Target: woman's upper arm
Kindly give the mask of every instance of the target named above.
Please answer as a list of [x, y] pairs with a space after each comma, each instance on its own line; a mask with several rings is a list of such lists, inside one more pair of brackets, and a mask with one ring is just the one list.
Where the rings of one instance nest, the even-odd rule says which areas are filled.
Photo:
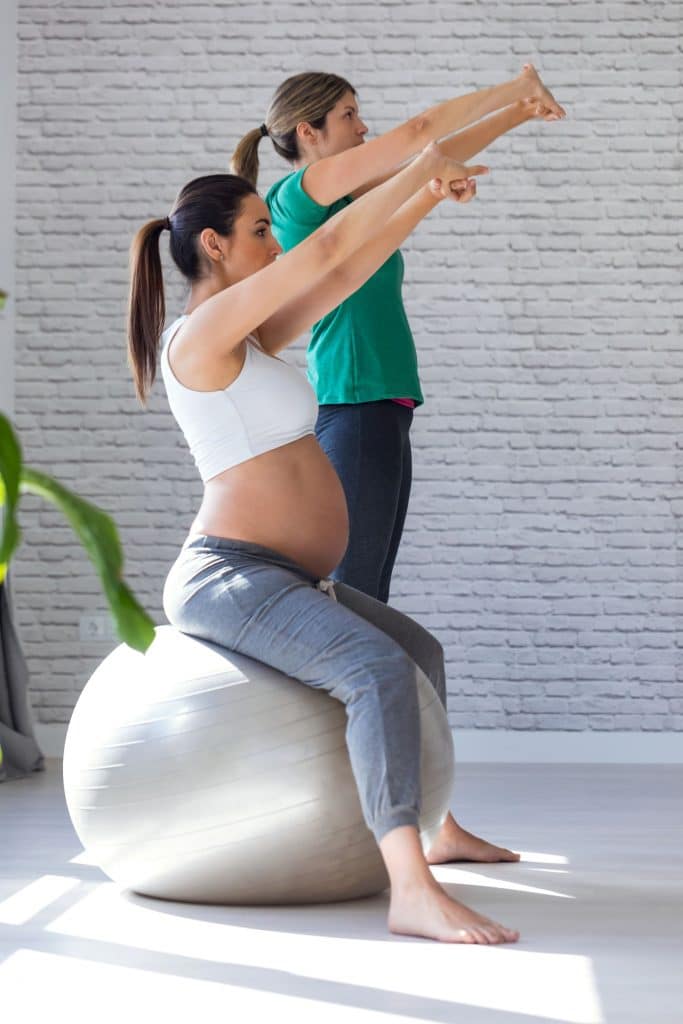
[[351, 291], [344, 269], [338, 267], [328, 273], [324, 278], [308, 289], [286, 303], [259, 326], [259, 339], [263, 348], [271, 354], [275, 354], [293, 342], [345, 299]]
[[424, 140], [424, 118], [415, 117], [388, 132], [368, 142], [315, 162], [307, 167], [303, 176], [303, 187], [310, 198], [323, 206], [331, 204], [341, 197], [355, 193], [370, 181], [383, 178], [422, 147]]
[[200, 343], [208, 356], [221, 357], [233, 350], [252, 332], [292, 299], [311, 287], [312, 283], [328, 273], [334, 263], [334, 244], [322, 230], [267, 266], [209, 298], [195, 309], [183, 326], [183, 334], [187, 341]]

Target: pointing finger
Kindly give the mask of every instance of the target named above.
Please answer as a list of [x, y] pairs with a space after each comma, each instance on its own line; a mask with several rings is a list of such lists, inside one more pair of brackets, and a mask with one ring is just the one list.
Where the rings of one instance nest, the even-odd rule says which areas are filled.
[[489, 168], [485, 165], [473, 165], [475, 166], [464, 167], [467, 177], [473, 177], [479, 175], [484, 175], [489, 173]]

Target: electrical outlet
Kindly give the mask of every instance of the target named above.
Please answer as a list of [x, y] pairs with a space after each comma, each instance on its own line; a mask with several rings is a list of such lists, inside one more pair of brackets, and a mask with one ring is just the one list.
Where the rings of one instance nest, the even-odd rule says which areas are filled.
[[86, 613], [81, 616], [79, 622], [79, 634], [81, 642], [88, 643], [99, 643], [115, 639], [114, 625], [110, 616], [105, 613]]

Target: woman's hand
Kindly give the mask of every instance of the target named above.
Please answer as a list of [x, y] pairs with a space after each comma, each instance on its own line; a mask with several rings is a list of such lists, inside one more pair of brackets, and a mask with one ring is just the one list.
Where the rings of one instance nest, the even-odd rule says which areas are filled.
[[441, 178], [432, 178], [428, 184], [428, 187], [432, 195], [439, 200], [448, 199], [460, 203], [466, 203], [476, 196], [476, 180], [473, 178], [467, 178], [451, 181], [449, 185], [445, 185]]
[[540, 99], [530, 97], [520, 101], [520, 107], [524, 120], [541, 119], [548, 122], [560, 120], [559, 115], [552, 110], [549, 106]]
[[543, 83], [535, 68], [532, 64], [528, 63], [523, 65], [522, 71], [519, 77], [528, 88], [528, 95], [530, 99], [535, 100], [548, 109], [548, 113], [556, 116], [554, 118], [544, 117], [545, 120], [553, 119], [557, 120], [566, 117], [566, 112], [562, 106], [557, 102], [552, 94]]
[[451, 197], [453, 193], [462, 191], [461, 183], [455, 190], [451, 189], [451, 184], [460, 183], [479, 175], [488, 174], [489, 168], [484, 165], [474, 165], [468, 166], [448, 157], [437, 143], [432, 142], [422, 150], [421, 158], [424, 162], [429, 174], [429, 179], [438, 179], [441, 183], [442, 195]]

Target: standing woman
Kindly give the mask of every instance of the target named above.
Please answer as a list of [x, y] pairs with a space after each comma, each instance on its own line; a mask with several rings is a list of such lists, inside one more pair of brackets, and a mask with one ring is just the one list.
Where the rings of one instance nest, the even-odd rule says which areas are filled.
[[[171, 408], [186, 437], [205, 485], [202, 503], [164, 588], [164, 608], [171, 623], [182, 631], [260, 660], [312, 687], [327, 691], [346, 706], [348, 750], [365, 820], [376, 839], [391, 881], [390, 930], [450, 942], [489, 944], [516, 940], [518, 934], [477, 914], [448, 896], [433, 877], [419, 840], [420, 751], [416, 680], [417, 666], [438, 661], [439, 644], [417, 624], [379, 602], [323, 579], [339, 561], [347, 542], [347, 511], [341, 483], [313, 435], [318, 404], [307, 380], [275, 355], [364, 283], [453, 184], [483, 170], [456, 165], [431, 144], [406, 168], [342, 211], [281, 259], [266, 205], [246, 180], [226, 174], [197, 178], [182, 189], [169, 216], [147, 222], [137, 233], [131, 252], [131, 287], [128, 328], [129, 356], [139, 397], [145, 399], [160, 364]], [[190, 287], [185, 313], [166, 330], [159, 350], [166, 312], [159, 244], [162, 232], [169, 229], [171, 255]], [[466, 838], [449, 816], [436, 843], [442, 855]]]
[[[409, 433], [414, 407], [423, 402], [414, 341], [402, 302], [403, 260], [400, 251], [394, 251], [362, 288], [313, 325], [308, 352], [309, 375], [320, 405], [315, 434], [342, 481], [349, 509], [350, 529], [348, 548], [332, 577], [387, 603], [392, 572], [403, 529], [411, 487], [412, 471]], [[345, 206], [388, 177], [431, 140], [440, 139], [502, 107], [501, 113], [440, 144], [443, 152], [452, 159], [466, 162], [506, 131], [536, 116], [552, 121], [565, 115], [531, 65], [527, 65], [514, 81], [441, 103], [364, 145], [367, 129], [360, 117], [355, 90], [347, 80], [332, 74], [304, 73], [287, 79], [276, 91], [262, 126], [244, 136], [233, 155], [231, 169], [256, 185], [258, 170], [258, 144], [268, 134], [278, 154], [293, 165], [294, 170], [274, 185], [266, 196], [277, 238], [288, 251]]]

